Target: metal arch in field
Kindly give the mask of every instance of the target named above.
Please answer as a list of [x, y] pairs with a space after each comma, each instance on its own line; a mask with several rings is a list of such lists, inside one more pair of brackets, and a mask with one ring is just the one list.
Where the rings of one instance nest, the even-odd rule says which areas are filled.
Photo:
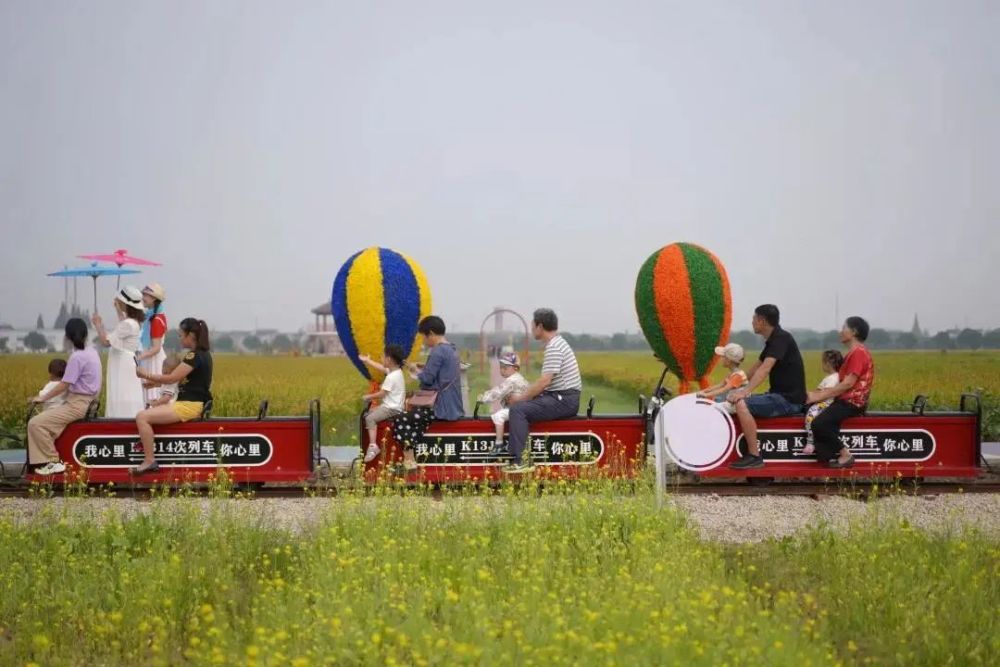
[[530, 344], [530, 329], [526, 320], [521, 314], [511, 309], [505, 308], [495, 308], [482, 320], [480, 331], [481, 365], [480, 370], [485, 372], [487, 355], [486, 333], [485, 328], [487, 323], [492, 319], [500, 317], [505, 313], [511, 314], [519, 319], [524, 329], [524, 338], [521, 358], [522, 364], [522, 368], [527, 368], [529, 364]]

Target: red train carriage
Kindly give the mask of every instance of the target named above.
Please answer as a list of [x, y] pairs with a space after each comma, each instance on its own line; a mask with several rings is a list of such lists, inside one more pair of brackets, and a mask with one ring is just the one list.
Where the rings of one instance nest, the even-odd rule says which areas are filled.
[[[655, 442], [681, 466], [704, 478], [814, 478], [977, 477], [981, 472], [981, 408], [978, 395], [966, 394], [955, 412], [926, 412], [922, 396], [915, 401], [911, 412], [874, 412], [844, 422], [842, 438], [858, 462], [851, 470], [830, 469], [801, 454], [805, 436], [802, 418], [759, 419], [761, 449], [767, 465], [762, 469], [734, 471], [727, 466], [741, 455], [745, 444], [737, 423], [706, 401], [699, 401], [712, 419], [723, 421], [695, 432], [694, 450], [683, 452], [680, 438], [654, 437], [653, 423], [670, 424], [670, 401], [662, 410], [648, 409], [641, 398], [637, 414], [594, 415], [592, 400], [586, 416], [534, 424], [526, 450], [537, 467], [535, 477], [633, 477], [645, 463], [647, 444]], [[45, 478], [29, 473], [26, 480], [58, 484], [77, 479], [95, 484], [178, 484], [207, 481], [222, 470], [236, 484], [306, 483], [321, 463], [318, 401], [311, 402], [309, 415], [297, 417], [268, 417], [265, 400], [256, 418], [215, 418], [206, 413], [201, 420], [156, 428], [156, 457], [162, 466], [158, 473], [134, 477], [128, 471], [143, 459], [134, 421], [90, 418], [69, 425], [55, 443], [68, 472]], [[490, 418], [476, 414], [472, 418], [433, 424], [416, 448], [418, 470], [405, 476], [410, 482], [453, 483], [499, 480], [508, 457], [492, 454], [494, 427]], [[403, 455], [387, 424], [381, 424], [378, 436], [384, 452], [364, 469], [365, 479], [371, 483], [394, 472]], [[362, 429], [362, 452], [367, 432]]]
[[[641, 415], [593, 415], [592, 404], [587, 416], [535, 423], [524, 451], [536, 466], [535, 476], [570, 478], [607, 476], [614, 477], [633, 477], [645, 461], [645, 418]], [[502, 479], [501, 467], [509, 463], [509, 457], [492, 453], [495, 434], [493, 420], [476, 415], [471, 418], [448, 422], [442, 421], [434, 422], [414, 449], [419, 470], [406, 476], [409, 480], [429, 483], [490, 481]], [[402, 459], [402, 448], [392, 437], [390, 428], [384, 423], [379, 426], [378, 437], [383, 453], [365, 467], [365, 479], [371, 482], [391, 473]], [[362, 442], [367, 437], [362, 428]]]
[[[758, 419], [758, 441], [766, 466], [749, 470], [733, 470], [728, 466], [745, 453], [745, 439], [738, 422], [707, 401], [686, 397], [687, 402], [701, 404], [703, 434], [694, 437], [678, 432], [672, 441], [670, 432], [675, 424], [662, 426], [664, 452], [684, 468], [703, 478], [831, 478], [838, 477], [887, 479], [927, 477], [972, 478], [981, 474], [981, 408], [979, 395], [963, 394], [957, 412], [925, 412], [926, 398], [918, 395], [910, 412], [872, 412], [844, 421], [840, 441], [851, 450], [857, 463], [850, 469], [832, 469], [816, 461], [814, 456], [801, 454], [806, 438], [802, 417], [790, 417]], [[707, 443], [703, 432], [724, 433], [729, 428], [729, 440], [718, 437]], [[669, 408], [664, 408], [663, 421], [670, 420]]]
[[272, 417], [267, 415], [267, 402], [263, 401], [257, 417], [223, 418], [210, 417], [210, 404], [202, 419], [155, 428], [156, 457], [161, 466], [158, 472], [135, 477], [130, 475], [129, 469], [142, 463], [142, 451], [134, 420], [89, 418], [70, 424], [55, 442], [61, 460], [67, 465], [66, 473], [45, 478], [29, 473], [25, 479], [29, 481], [61, 483], [78, 479], [92, 484], [131, 483], [180, 485], [184, 483], [208, 481], [222, 470], [236, 484], [256, 485], [271, 482], [305, 482], [320, 463], [319, 428], [320, 411], [319, 402], [314, 400], [310, 405], [310, 415], [297, 417]]

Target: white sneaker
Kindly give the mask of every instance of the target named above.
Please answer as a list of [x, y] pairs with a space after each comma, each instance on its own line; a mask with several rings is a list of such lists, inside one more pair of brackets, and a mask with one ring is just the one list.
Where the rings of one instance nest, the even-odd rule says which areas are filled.
[[49, 462], [35, 470], [35, 474], [47, 476], [50, 475], [65, 473], [66, 467], [60, 460], [55, 462]]
[[365, 463], [369, 463], [373, 461], [379, 454], [381, 450], [376, 444], [373, 443], [368, 446], [364, 460]]

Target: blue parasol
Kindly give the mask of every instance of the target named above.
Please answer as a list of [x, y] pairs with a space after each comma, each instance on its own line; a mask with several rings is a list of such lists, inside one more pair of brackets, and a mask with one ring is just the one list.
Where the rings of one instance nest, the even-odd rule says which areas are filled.
[[117, 276], [140, 273], [140, 271], [133, 269], [126, 269], [116, 266], [107, 266], [99, 265], [95, 262], [87, 267], [68, 269], [46, 274], [51, 277], [79, 277], [88, 276], [93, 279], [94, 291], [94, 313], [98, 313], [97, 300], [97, 290], [96, 288], [97, 278], [101, 276]]

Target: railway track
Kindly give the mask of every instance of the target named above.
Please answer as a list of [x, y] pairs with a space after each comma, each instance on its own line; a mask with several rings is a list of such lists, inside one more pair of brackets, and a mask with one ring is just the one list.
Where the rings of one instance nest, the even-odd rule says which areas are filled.
[[[1000, 482], [992, 480], [973, 480], [962, 482], [892, 483], [880, 482], [856, 482], [849, 484], [775, 482], [767, 485], [755, 485], [744, 483], [669, 483], [666, 488], [667, 494], [715, 496], [797, 496], [818, 499], [837, 496], [862, 500], [893, 495], [933, 496], [949, 494], [987, 494], [1000, 492]], [[225, 490], [204, 486], [194, 486], [180, 490], [132, 486], [98, 487], [29, 487], [24, 485], [9, 484], [0, 486], [0, 498], [29, 498], [43, 500], [49, 498], [112, 498], [142, 500], [170, 497], [230, 497], [257, 500], [295, 498], [334, 497], [341, 494], [368, 494], [371, 489], [358, 485], [267, 486], [251, 488], [236, 487]], [[440, 486], [425, 487], [400, 485], [399, 491], [412, 491], [440, 500], [446, 500], [448, 496], [488, 495], [495, 492], [496, 488], [486, 486], [452, 491], [442, 490]], [[531, 492], [544, 493], [544, 486], [529, 485]]]

